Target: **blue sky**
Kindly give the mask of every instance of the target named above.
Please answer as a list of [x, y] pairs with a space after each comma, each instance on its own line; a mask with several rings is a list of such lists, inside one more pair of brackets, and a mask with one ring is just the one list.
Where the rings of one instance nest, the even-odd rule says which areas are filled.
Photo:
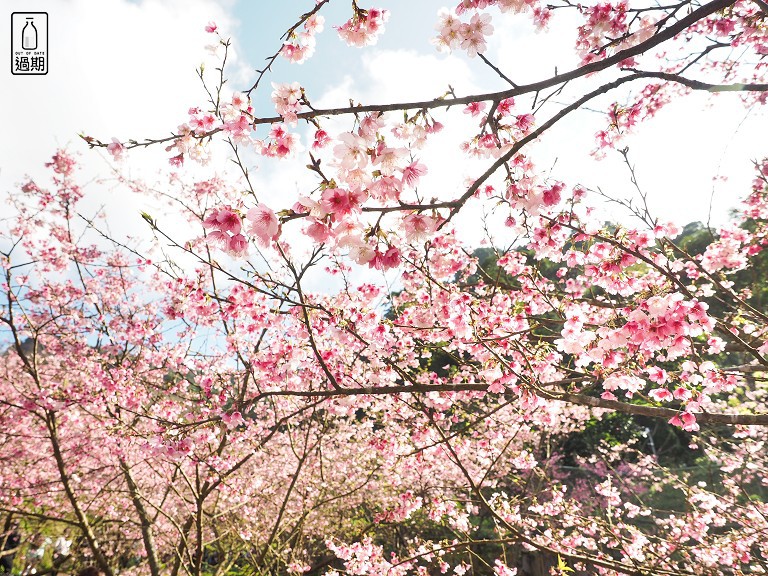
[[[350, 2], [335, 0], [322, 9], [326, 22], [325, 31], [319, 35], [316, 55], [304, 65], [295, 66], [280, 58], [274, 70], [274, 78], [278, 81], [288, 81], [300, 76], [300, 81], [314, 91], [326, 89], [339, 80], [344, 73], [353, 73], [361, 63], [332, 29], [332, 25], [340, 25], [351, 16]], [[281, 34], [297, 21], [297, 16], [313, 8], [315, 4], [314, 0], [295, 0], [284, 2], [271, 2], [265, 10], [265, 3], [245, 0], [238, 0], [233, 7], [232, 12], [239, 22], [235, 35], [244, 57], [257, 69], [263, 57], [274, 52], [279, 45], [278, 39]], [[390, 9], [390, 18], [385, 32], [379, 39], [374, 49], [379, 50], [407, 49], [421, 51], [432, 51], [429, 38], [435, 34], [434, 28], [439, 8], [447, 5], [445, 0], [389, 0], [372, 4]], [[367, 4], [360, 2], [361, 7]]]
[[[347, 47], [332, 28], [348, 20], [351, 14], [350, 2], [336, 0], [324, 7], [325, 31], [318, 36], [316, 54], [302, 65], [292, 64], [279, 57], [272, 68], [273, 72], [254, 98], [255, 104], [271, 107], [271, 82], [286, 82], [299, 81], [311, 99], [331, 90], [342, 82], [345, 77], [360, 78], [365, 76], [364, 61], [373, 54], [389, 51], [407, 51], [431, 54], [437, 53], [429, 40], [436, 35], [435, 26], [439, 9], [447, 5], [446, 0], [387, 0], [370, 4], [360, 3], [360, 7], [377, 6], [388, 8], [390, 14], [385, 33], [380, 36], [375, 46], [359, 49]], [[226, 35], [231, 32], [243, 60], [255, 69], [260, 68], [266, 56], [273, 54], [280, 45], [279, 36], [297, 21], [297, 16], [315, 7], [315, 0], [298, 0], [270, 3], [268, 8], [261, 2], [238, 0], [231, 10], [238, 23], [233, 30], [222, 32]], [[388, 81], [392, 83], [404, 82], [404, 76], [394, 69]], [[445, 88], [457, 79], [447, 73], [442, 81]], [[478, 60], [477, 74], [491, 78]], [[452, 58], [467, 61], [463, 55], [456, 54]]]

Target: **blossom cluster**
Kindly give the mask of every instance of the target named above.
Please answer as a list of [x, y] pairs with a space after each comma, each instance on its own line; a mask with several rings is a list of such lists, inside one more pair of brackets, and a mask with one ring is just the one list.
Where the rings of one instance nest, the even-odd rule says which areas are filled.
[[[229, 205], [224, 205], [210, 211], [203, 222], [204, 228], [209, 229], [207, 236], [208, 240], [234, 256], [243, 256], [247, 252], [248, 241], [242, 233], [242, 220], [240, 214]], [[263, 246], [267, 246], [279, 236], [279, 223], [274, 212], [262, 203], [248, 210], [246, 217], [249, 223], [247, 232]]]
[[361, 9], [353, 2], [354, 15], [346, 22], [342, 26], [336, 27], [339, 37], [349, 45], [359, 47], [376, 44], [379, 35], [384, 31], [384, 26], [389, 18], [389, 11], [384, 9], [377, 8]]
[[271, 96], [273, 103], [274, 101], [276, 111], [288, 124], [295, 125], [297, 121], [297, 112], [300, 111], [303, 104], [303, 89], [297, 81], [289, 84], [284, 84], [272, 83], [274, 89]]
[[293, 32], [289, 38], [284, 42], [280, 53], [288, 60], [293, 63], [302, 64], [314, 54], [316, 43], [316, 35], [323, 31], [324, 25], [324, 17], [317, 13], [312, 15], [304, 21], [302, 32]]
[[467, 52], [470, 57], [474, 57], [485, 52], [487, 48], [487, 37], [494, 33], [490, 15], [485, 13], [472, 15], [469, 22], [463, 23], [456, 14], [444, 9], [439, 13], [439, 21], [436, 27], [438, 35], [433, 41], [439, 50], [451, 50], [459, 47]]

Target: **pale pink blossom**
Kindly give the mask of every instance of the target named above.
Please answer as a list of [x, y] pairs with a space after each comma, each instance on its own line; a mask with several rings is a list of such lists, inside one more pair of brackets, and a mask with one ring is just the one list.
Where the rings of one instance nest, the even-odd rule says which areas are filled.
[[235, 138], [243, 138], [248, 136], [251, 131], [251, 123], [248, 117], [244, 115], [239, 115], [236, 119], [225, 123], [224, 126], [224, 130]]
[[243, 111], [248, 109], [250, 105], [250, 101], [249, 97], [245, 94], [240, 92], [235, 92], [232, 96], [231, 101], [231, 105], [235, 108], [239, 110]]
[[276, 112], [289, 124], [295, 124], [297, 120], [297, 114], [301, 109], [302, 106], [301, 101], [303, 97], [303, 90], [301, 86], [297, 81], [290, 83], [272, 83], [273, 89], [271, 97], [275, 105]]
[[325, 18], [320, 14], [316, 13], [311, 16], [305, 21], [304, 25], [304, 29], [309, 33], [315, 34], [319, 33], [323, 31], [324, 27]]
[[414, 161], [406, 167], [402, 169], [402, 178], [403, 184], [413, 188], [418, 184], [420, 178], [427, 173], [427, 166], [417, 161]]
[[403, 220], [403, 226], [407, 241], [421, 241], [426, 239], [436, 231], [437, 225], [436, 219], [425, 214], [421, 213], [406, 215]]
[[331, 235], [331, 232], [328, 226], [324, 223], [315, 219], [311, 219], [309, 224], [305, 229], [305, 233], [317, 243], [323, 243], [327, 241]]
[[339, 135], [336, 140], [340, 143], [335, 146], [333, 151], [335, 156], [339, 161], [340, 166], [346, 169], [363, 168], [367, 165], [368, 159], [367, 146], [363, 138], [353, 133], [347, 132]]
[[366, 10], [361, 10], [355, 7], [355, 14], [351, 19], [341, 26], [336, 28], [339, 35], [348, 45], [359, 47], [375, 44], [379, 34], [383, 32], [385, 23], [389, 17], [389, 11], [376, 8], [370, 8]]
[[234, 411], [234, 412], [223, 414], [221, 417], [222, 422], [226, 424], [227, 428], [231, 430], [243, 425], [246, 422], [239, 411]]
[[402, 147], [395, 148], [386, 146], [382, 141], [375, 151], [372, 162], [372, 165], [376, 166], [382, 175], [389, 176], [393, 174], [402, 158], [406, 157], [408, 152], [406, 148]]
[[458, 46], [461, 37], [460, 34], [461, 22], [458, 16], [454, 13], [443, 7], [438, 14], [438, 22], [435, 27], [439, 33], [432, 41], [440, 51], [449, 51]]
[[516, 567], [511, 568], [499, 559], [496, 559], [494, 563], [493, 570], [494, 576], [516, 576], [518, 572]]
[[270, 242], [278, 237], [279, 227], [279, 222], [276, 215], [272, 210], [262, 203], [249, 210], [247, 214], [247, 218], [250, 223], [248, 231], [251, 235], [256, 236], [262, 246], [268, 246]]
[[394, 176], [384, 176], [374, 181], [368, 188], [371, 197], [384, 201], [394, 200], [398, 200], [402, 191], [402, 187], [403, 185], [401, 179]]
[[122, 159], [125, 148], [121, 142], [117, 138], [112, 138], [112, 141], [107, 147], [108, 152], [112, 155], [114, 160], [118, 161]]
[[379, 131], [385, 124], [383, 115], [378, 113], [369, 113], [362, 118], [359, 124], [358, 134], [365, 139], [369, 141], [375, 141]]
[[293, 210], [298, 213], [308, 212], [310, 216], [321, 221], [329, 213], [324, 210], [320, 202], [318, 202], [306, 196], [300, 196], [297, 203], [294, 205]]
[[349, 257], [359, 265], [367, 264], [376, 257], [377, 253], [374, 249], [361, 239], [357, 239], [357, 241], [349, 243]]

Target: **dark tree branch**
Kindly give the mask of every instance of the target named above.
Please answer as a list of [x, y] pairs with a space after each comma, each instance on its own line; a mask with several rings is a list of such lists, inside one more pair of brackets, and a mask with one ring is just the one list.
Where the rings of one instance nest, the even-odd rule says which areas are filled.
[[[452, 106], [481, 101], [496, 101], [531, 93], [535, 93], [568, 81], [607, 69], [629, 58], [640, 55], [670, 39], [702, 19], [734, 4], [736, 0], [716, 0], [700, 7], [645, 41], [616, 53], [611, 56], [537, 82], [500, 91], [447, 99], [441, 98], [423, 101], [339, 107], [323, 109], [315, 109], [297, 114], [297, 119], [310, 120], [324, 116], [333, 116], [371, 112], [403, 111], [401, 110], [448, 108]], [[146, 139], [142, 142], [130, 141], [125, 147], [132, 148], [167, 142], [178, 139], [179, 135], [173, 134], [169, 137], [158, 139]], [[253, 126], [283, 122], [282, 117], [278, 116], [253, 118], [251, 122]], [[107, 144], [89, 137], [83, 137], [90, 147], [106, 147]], [[222, 131], [224, 129], [220, 127], [196, 136], [202, 140]]]
[[[342, 388], [334, 390], [301, 391], [283, 390], [270, 391], [259, 394], [254, 400], [254, 402], [267, 397], [278, 396], [320, 398], [366, 395], [425, 394], [433, 392], [445, 393], [474, 391], [487, 393], [488, 383], [466, 383], [454, 385], [407, 385], [355, 388]], [[639, 415], [668, 420], [675, 416], [679, 416], [681, 412], [677, 409], [609, 400], [580, 394], [564, 392], [551, 392], [538, 388], [537, 393], [544, 398], [635, 415]], [[693, 412], [697, 422], [703, 424], [745, 425], [752, 426], [768, 426], [768, 414], [748, 414]], [[544, 383], [548, 386], [560, 386], [585, 380], [581, 379], [566, 379], [560, 381]]]

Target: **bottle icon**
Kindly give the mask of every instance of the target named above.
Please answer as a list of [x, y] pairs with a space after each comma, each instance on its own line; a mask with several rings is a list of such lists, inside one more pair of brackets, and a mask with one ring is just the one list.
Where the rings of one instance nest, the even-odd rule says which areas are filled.
[[22, 31], [22, 48], [25, 50], [33, 50], [37, 49], [38, 39], [38, 35], [36, 27], [34, 25], [33, 18], [27, 18], [26, 23]]

